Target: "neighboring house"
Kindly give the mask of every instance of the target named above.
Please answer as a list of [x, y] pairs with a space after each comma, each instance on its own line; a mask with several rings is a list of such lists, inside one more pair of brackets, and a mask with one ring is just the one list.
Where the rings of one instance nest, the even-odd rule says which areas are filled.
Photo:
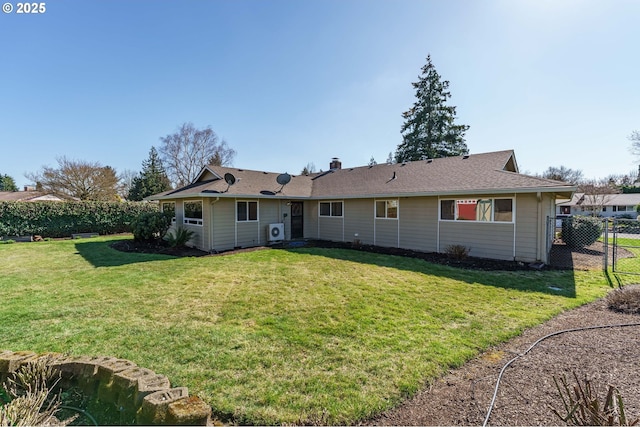
[[638, 215], [636, 208], [640, 203], [640, 193], [612, 194], [601, 194], [593, 195], [582, 193], [575, 193], [570, 200], [563, 200], [557, 203], [557, 216], [578, 215], [608, 217], [612, 217], [629, 216], [635, 219]]
[[570, 198], [576, 188], [566, 183], [519, 174], [514, 152], [510, 150], [481, 154], [342, 169], [339, 160], [334, 158], [327, 172], [296, 176], [235, 168], [206, 166], [193, 183], [185, 187], [151, 196], [147, 199], [160, 201], [162, 210], [174, 212], [176, 222], [194, 231], [193, 245], [208, 252], [261, 245], [277, 240], [317, 239], [404, 248], [427, 252], [445, 252], [450, 245], [463, 245], [470, 249], [470, 256], [529, 262], [547, 260], [549, 246], [547, 218], [555, 216], [555, 198]]
[[26, 191], [6, 192], [0, 192], [0, 201], [27, 201], [31, 202], [38, 201], [64, 201], [66, 200], [56, 195], [37, 191], [27, 190]]

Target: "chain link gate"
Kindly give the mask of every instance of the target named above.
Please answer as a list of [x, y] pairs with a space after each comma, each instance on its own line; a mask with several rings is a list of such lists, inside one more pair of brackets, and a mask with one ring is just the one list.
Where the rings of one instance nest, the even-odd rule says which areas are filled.
[[606, 270], [608, 266], [610, 250], [607, 219], [582, 216], [575, 216], [562, 218], [549, 217], [547, 223], [547, 238], [548, 264], [553, 267], [565, 269], [590, 270], [599, 269]]
[[612, 271], [616, 273], [635, 274], [640, 274], [640, 223], [638, 220], [626, 219], [614, 219], [612, 227]]

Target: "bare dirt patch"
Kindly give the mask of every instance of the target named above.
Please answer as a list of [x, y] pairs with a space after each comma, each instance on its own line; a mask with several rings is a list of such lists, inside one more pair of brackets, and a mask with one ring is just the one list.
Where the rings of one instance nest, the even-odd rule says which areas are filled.
[[[488, 425], [563, 425], [562, 421], [551, 412], [550, 405], [560, 409], [562, 404], [553, 379], [564, 375], [571, 381], [573, 371], [581, 378], [587, 377], [603, 387], [600, 391], [604, 395], [606, 385], [611, 384], [618, 388], [623, 398], [628, 419], [640, 418], [640, 326], [615, 327], [563, 333], [544, 340], [525, 355], [517, 359], [505, 370]], [[640, 316], [610, 310], [604, 299], [564, 313], [543, 324], [528, 330], [510, 341], [490, 349], [461, 367], [451, 371], [400, 406], [364, 423], [371, 425], [480, 425], [484, 423], [500, 371], [507, 362], [525, 351], [540, 338], [557, 331], [592, 326], [640, 323]]]

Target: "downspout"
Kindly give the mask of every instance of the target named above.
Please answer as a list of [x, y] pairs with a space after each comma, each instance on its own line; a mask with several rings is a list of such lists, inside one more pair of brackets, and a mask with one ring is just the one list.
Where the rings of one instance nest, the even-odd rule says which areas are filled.
[[517, 193], [514, 193], [513, 196], [512, 214], [513, 216], [513, 258], [514, 262], [516, 260], [517, 252]]
[[541, 227], [542, 215], [542, 196], [540, 191], [536, 192], [537, 200], [537, 214], [536, 229], [537, 251], [537, 259], [542, 261], [542, 249], [540, 231]]
[[401, 215], [400, 202], [400, 198], [398, 198], [397, 217], [397, 248], [400, 248], [400, 227]]
[[215, 250], [213, 246], [214, 238], [214, 210], [213, 205], [218, 202], [220, 198], [216, 196], [216, 199], [211, 201], [210, 204], [210, 246], [210, 252], [214, 252]]
[[436, 219], [437, 223], [437, 227], [436, 246], [436, 252], [440, 254], [440, 229], [441, 209], [440, 196], [438, 196], [437, 201], [437, 214], [436, 212], [437, 217]]

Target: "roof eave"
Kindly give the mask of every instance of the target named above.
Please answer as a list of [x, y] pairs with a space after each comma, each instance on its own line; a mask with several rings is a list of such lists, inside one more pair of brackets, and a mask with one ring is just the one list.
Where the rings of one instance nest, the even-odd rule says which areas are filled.
[[309, 200], [346, 199], [380, 198], [399, 197], [426, 197], [475, 195], [498, 194], [521, 194], [544, 193], [554, 193], [557, 198], [571, 198], [577, 187], [571, 186], [559, 186], [555, 187], [508, 188], [496, 189], [486, 188], [467, 190], [463, 189], [446, 191], [439, 191], [384, 193], [358, 194], [338, 194], [317, 196], [297, 195], [290, 195], [282, 193], [277, 193], [272, 195], [260, 194], [238, 194], [207, 192], [203, 192], [187, 194], [171, 194], [148, 196], [145, 200], [153, 201], [158, 200], [192, 199], [197, 198], [230, 198], [234, 199], [241, 198]]

